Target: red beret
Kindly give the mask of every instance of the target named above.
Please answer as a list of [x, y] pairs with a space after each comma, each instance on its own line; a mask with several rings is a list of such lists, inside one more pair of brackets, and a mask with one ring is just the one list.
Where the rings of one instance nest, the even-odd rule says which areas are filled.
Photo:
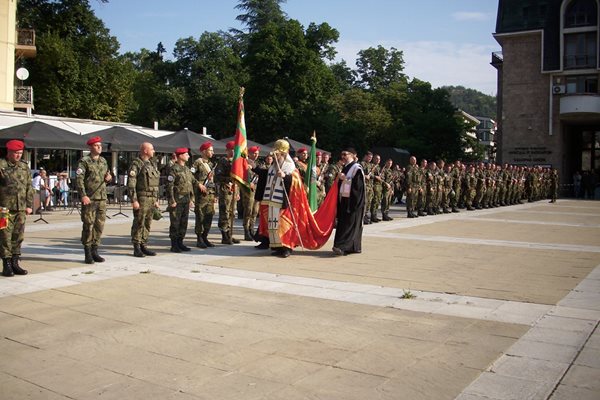
[[212, 143], [208, 141], [207, 141], [200, 146], [199, 151], [203, 151], [208, 149], [209, 148], [213, 147]]
[[229, 141], [228, 143], [227, 141], [226, 148], [227, 150], [231, 150], [234, 149], [235, 145], [235, 142], [233, 141]]
[[89, 146], [94, 144], [102, 142], [102, 138], [100, 136], [96, 136], [87, 140], [86, 144]]
[[253, 146], [249, 148], [248, 151], [253, 153], [256, 152], [260, 151], [260, 147], [258, 146]]
[[307, 152], [307, 149], [304, 147], [303, 147], [299, 149], [295, 152], [298, 153], [302, 153]]
[[18, 151], [23, 150], [25, 146], [23, 141], [18, 140], [11, 140], [6, 143], [6, 147], [8, 151]]
[[181, 154], [188, 153], [188, 148], [178, 148], [175, 150], [175, 154], [179, 155]]
[[316, 151], [316, 156], [322, 156], [322, 152], [318, 151], [317, 153]]

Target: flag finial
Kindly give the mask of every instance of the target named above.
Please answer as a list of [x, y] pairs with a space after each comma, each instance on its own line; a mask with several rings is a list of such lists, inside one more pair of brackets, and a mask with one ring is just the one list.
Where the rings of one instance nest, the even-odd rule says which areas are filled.
[[242, 85], [242, 87], [240, 87], [239, 98], [242, 99], [244, 95], [245, 91], [245, 89]]

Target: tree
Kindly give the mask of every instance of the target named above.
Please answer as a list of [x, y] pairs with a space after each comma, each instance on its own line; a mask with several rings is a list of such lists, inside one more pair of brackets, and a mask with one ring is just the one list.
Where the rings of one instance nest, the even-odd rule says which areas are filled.
[[131, 106], [130, 90], [134, 71], [124, 58], [118, 56], [119, 45], [115, 37], [111, 36], [100, 19], [95, 17], [87, 1], [73, 0], [52, 1], [48, 0], [19, 0], [18, 5], [19, 21], [20, 27], [28, 27], [36, 29], [36, 45], [38, 49], [38, 57], [23, 61], [31, 72], [30, 82], [35, 88], [36, 110], [41, 113], [63, 116], [109, 120], [123, 120]]
[[451, 101], [454, 105], [456, 107], [465, 111], [472, 115], [489, 117], [495, 119], [497, 110], [496, 105], [496, 98], [485, 94], [479, 91], [461, 86], [446, 86], [442, 88], [449, 92]]
[[358, 52], [358, 58], [356, 62], [358, 79], [357, 84], [362, 88], [374, 91], [386, 88], [393, 83], [406, 79], [403, 73], [404, 67], [403, 53], [392, 47], [389, 51], [380, 45], [376, 48], [372, 47]]
[[335, 92], [335, 80], [331, 71], [321, 58], [314, 46], [309, 47], [302, 25], [298, 21], [290, 20], [282, 24], [269, 23], [260, 30], [251, 34], [248, 38], [248, 52], [243, 61], [249, 77], [246, 87], [246, 120], [249, 131], [256, 132], [256, 141], [269, 141], [276, 137], [289, 136], [306, 141], [313, 130], [321, 131], [329, 108], [329, 100]]
[[280, 4], [285, 3], [287, 0], [240, 0], [235, 8], [244, 11], [245, 13], [238, 15], [235, 19], [246, 25], [248, 33], [253, 33], [260, 30], [270, 23], [280, 24], [286, 22], [286, 15], [281, 9]]

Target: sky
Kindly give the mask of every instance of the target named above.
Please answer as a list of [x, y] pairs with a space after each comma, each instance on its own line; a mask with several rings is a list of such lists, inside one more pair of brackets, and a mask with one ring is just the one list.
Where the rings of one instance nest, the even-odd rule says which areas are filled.
[[[288, 0], [281, 7], [289, 18], [298, 20], [306, 27], [312, 22], [318, 23], [326, 22], [341, 33], [336, 46], [337, 53], [336, 61], [344, 59], [350, 67], [355, 67], [356, 55], [360, 50], [381, 45], [388, 49], [393, 47], [404, 52], [405, 72], [409, 77], [430, 82], [434, 88], [446, 85], [463, 86], [478, 90], [489, 95], [496, 95], [496, 71], [490, 64], [492, 52], [501, 50], [493, 35], [499, 0]], [[138, 51], [143, 48], [154, 50], [161, 41], [171, 57], [175, 42], [181, 38], [193, 37], [197, 39], [203, 32], [225, 31], [231, 28], [243, 29], [235, 18], [242, 11], [235, 9], [238, 0], [111, 0], [107, 3], [91, 0], [90, 3], [96, 15], [119, 41], [121, 54], [128, 51]]]

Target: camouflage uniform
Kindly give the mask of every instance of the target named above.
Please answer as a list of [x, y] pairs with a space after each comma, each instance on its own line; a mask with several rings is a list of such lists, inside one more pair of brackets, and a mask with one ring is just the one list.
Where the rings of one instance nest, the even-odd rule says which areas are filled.
[[382, 201], [383, 193], [383, 188], [381, 172], [381, 167], [378, 165], [374, 165], [371, 176], [373, 191], [373, 198], [371, 203], [370, 212], [370, 222], [378, 222], [380, 221], [377, 216], [378, 209], [379, 209]]
[[206, 187], [206, 192], [202, 193], [197, 185], [194, 186], [194, 192], [195, 204], [194, 208], [195, 216], [195, 231], [197, 238], [197, 246], [201, 248], [212, 247], [207, 237], [210, 230], [215, 212], [214, 203], [216, 193], [216, 189], [213, 177], [214, 175], [214, 162], [199, 157], [194, 163], [191, 170], [197, 182]]
[[24, 237], [26, 214], [26, 208], [33, 208], [33, 189], [31, 183], [31, 176], [30, 171], [26, 163], [22, 161], [12, 163], [5, 159], [0, 159], [0, 207], [8, 208], [9, 214], [6, 229], [0, 229], [0, 257], [3, 259], [11, 259], [13, 260], [21, 255], [21, 247]]
[[108, 165], [106, 160], [100, 156], [95, 160], [89, 156], [85, 156], [79, 162], [77, 172], [77, 186], [80, 198], [87, 197], [91, 200], [89, 205], [82, 205], [81, 216], [83, 225], [81, 241], [85, 248], [90, 247], [96, 249], [100, 244], [101, 238], [106, 218], [106, 207], [107, 195], [105, 177], [108, 171]]
[[405, 182], [406, 190], [406, 200], [407, 218], [414, 218], [418, 216], [414, 213], [416, 209], [420, 186], [419, 181], [419, 167], [415, 165], [409, 165], [409, 166], [406, 172], [406, 178]]
[[258, 182], [258, 175], [251, 170], [248, 170], [248, 179], [250, 183], [250, 187], [240, 187], [240, 195], [243, 207], [243, 216], [244, 240], [251, 241], [253, 240], [255, 221], [258, 214], [258, 209], [259, 203], [255, 202], [256, 186]]
[[336, 163], [333, 163], [328, 165], [326, 170], [324, 174], [324, 183], [326, 194], [330, 189], [334, 182], [337, 177], [338, 174], [341, 170], [340, 166]]
[[394, 192], [394, 174], [391, 168], [383, 167], [381, 174], [383, 180], [382, 185], [382, 196], [381, 205], [382, 218], [385, 222], [393, 219], [389, 215], [390, 204], [392, 200]]
[[[373, 188], [373, 171], [375, 166], [372, 162], [361, 161], [360, 164], [363, 169], [365, 177], [365, 208], [364, 223], [369, 224], [370, 222], [369, 214], [373, 200], [374, 195]], [[337, 172], [342, 171], [339, 167]]]
[[474, 209], [472, 205], [477, 193], [476, 188], [479, 180], [474, 172], [470, 171], [466, 173], [464, 183], [465, 201], [466, 209], [470, 211]]
[[460, 170], [457, 166], [453, 166], [452, 170], [450, 174], [452, 179], [452, 191], [454, 194], [450, 196], [450, 203], [451, 211], [456, 213], [459, 212], [458, 207], [461, 195], [462, 179], [462, 175]]
[[219, 217], [218, 226], [222, 234], [222, 243], [225, 244], [238, 243], [238, 239], [233, 239], [233, 229], [232, 222], [234, 210], [232, 203], [233, 197], [235, 193], [235, 184], [231, 178], [231, 173], [232, 161], [226, 157], [222, 157], [218, 162], [215, 170], [215, 174], [214, 178], [217, 188], [219, 208]]
[[132, 161], [128, 174], [128, 180], [127, 184], [131, 201], [139, 203], [139, 208], [133, 211], [133, 221], [131, 231], [132, 243], [145, 246], [147, 243], [152, 223], [153, 213], [158, 197], [160, 177], [160, 173], [155, 163], [150, 160], [144, 160], [138, 157]]
[[[177, 249], [184, 250], [182, 244], [186, 234], [188, 224], [189, 212], [189, 207], [193, 194], [193, 187], [196, 186], [196, 181], [189, 168], [185, 165], [181, 165], [175, 162], [169, 171], [167, 187], [167, 197], [169, 205], [170, 226], [169, 231], [169, 235], [172, 245], [172, 251], [177, 252]], [[175, 203], [175, 207], [170, 206]]]

